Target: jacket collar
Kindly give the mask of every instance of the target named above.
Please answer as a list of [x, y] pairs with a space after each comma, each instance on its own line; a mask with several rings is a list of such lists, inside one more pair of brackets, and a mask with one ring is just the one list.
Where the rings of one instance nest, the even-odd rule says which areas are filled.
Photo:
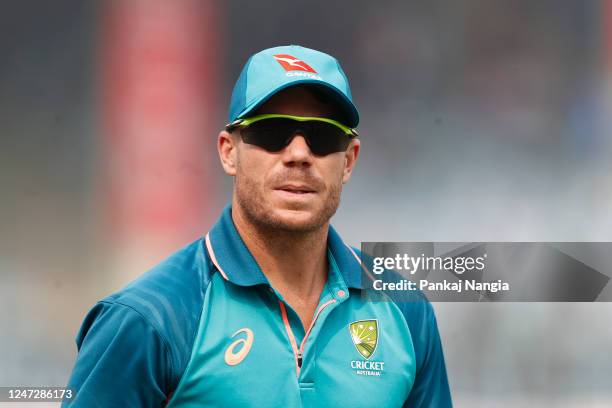
[[[224, 209], [220, 218], [205, 237], [206, 248], [213, 263], [225, 279], [240, 286], [251, 286], [261, 284], [269, 284], [267, 279], [240, 236], [233, 222], [231, 215], [231, 204]], [[361, 262], [355, 251], [344, 243], [334, 228], [330, 224], [328, 235], [328, 252], [333, 258], [347, 287], [361, 289]]]

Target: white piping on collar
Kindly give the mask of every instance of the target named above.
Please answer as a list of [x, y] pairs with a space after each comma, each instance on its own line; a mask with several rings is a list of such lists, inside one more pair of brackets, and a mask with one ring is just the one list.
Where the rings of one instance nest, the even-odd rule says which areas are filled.
[[208, 253], [213, 263], [219, 271], [222, 276], [225, 280], [229, 281], [227, 274], [224, 271], [219, 264], [217, 260], [210, 240], [209, 233], [207, 233], [205, 237], [205, 241]]

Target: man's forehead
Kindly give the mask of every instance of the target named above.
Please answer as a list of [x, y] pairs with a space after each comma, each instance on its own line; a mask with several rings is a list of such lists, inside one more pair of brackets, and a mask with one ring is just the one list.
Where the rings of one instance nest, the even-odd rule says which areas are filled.
[[267, 114], [272, 113], [285, 114], [289, 114], [301, 116], [307, 116], [326, 117], [340, 120], [340, 109], [331, 102], [324, 92], [313, 87], [303, 86], [293, 86], [280, 91], [274, 95], [257, 110], [256, 114]]

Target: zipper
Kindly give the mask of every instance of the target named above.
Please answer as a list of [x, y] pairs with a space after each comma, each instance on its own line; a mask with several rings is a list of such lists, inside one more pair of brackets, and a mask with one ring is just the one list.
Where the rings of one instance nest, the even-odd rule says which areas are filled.
[[298, 355], [302, 355], [297, 345], [296, 340], [290, 326], [286, 309], [284, 302], [279, 299], [278, 300], [280, 306], [282, 319], [287, 333], [294, 356], [296, 367], [296, 375], [299, 377], [301, 366], [301, 360], [298, 360]]
[[306, 342], [311, 332], [320, 313], [328, 306], [336, 302], [336, 300], [332, 299], [321, 305], [315, 314], [310, 326], [306, 332], [304, 337], [299, 347], [298, 347], [288, 319], [286, 308], [284, 302], [278, 299], [281, 311], [281, 316], [293, 350], [296, 366], [296, 373], [299, 378], [299, 376], [302, 364], [302, 359]]

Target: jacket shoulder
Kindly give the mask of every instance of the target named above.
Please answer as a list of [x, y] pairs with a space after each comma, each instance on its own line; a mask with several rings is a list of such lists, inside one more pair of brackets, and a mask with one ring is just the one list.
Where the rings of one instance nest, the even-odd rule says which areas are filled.
[[188, 362], [197, 330], [206, 291], [215, 270], [203, 245], [203, 239], [199, 239], [177, 251], [122, 289], [104, 298], [101, 302], [128, 307], [136, 312], [159, 333], [160, 337], [170, 346], [170, 352], [173, 366], [180, 369], [185, 367]]

